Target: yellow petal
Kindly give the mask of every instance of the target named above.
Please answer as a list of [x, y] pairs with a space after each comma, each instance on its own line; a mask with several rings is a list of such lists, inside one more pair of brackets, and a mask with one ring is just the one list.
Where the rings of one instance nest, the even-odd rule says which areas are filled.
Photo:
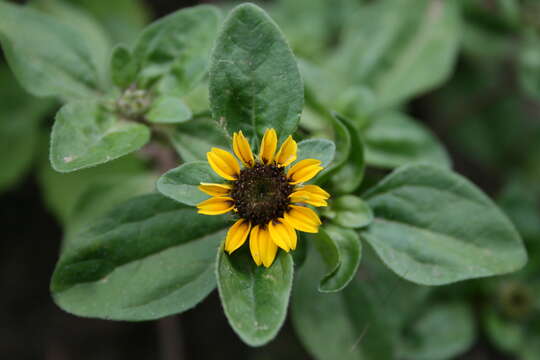
[[314, 206], [319, 207], [328, 205], [324, 197], [312, 193], [301, 189], [301, 190], [293, 192], [290, 196], [291, 202], [296, 203], [305, 203]]
[[292, 185], [308, 181], [314, 177], [319, 172], [324, 168], [320, 166], [321, 162], [315, 159], [305, 159], [300, 161], [290, 168], [287, 174]]
[[318, 216], [312, 209], [305, 207], [293, 205], [290, 205], [289, 209], [284, 216], [284, 220], [290, 225], [296, 229], [302, 231], [312, 233], [317, 233], [321, 222]]
[[261, 265], [262, 264], [260, 252], [259, 239], [259, 229], [260, 229], [259, 225], [257, 225], [252, 228], [250, 235], [249, 245], [251, 254], [253, 259], [257, 266]]
[[254, 159], [252, 151], [250, 146], [247, 140], [241, 131], [233, 134], [233, 150], [237, 157], [241, 160], [244, 165], [248, 166], [252, 166], [254, 163]]
[[273, 242], [269, 232], [268, 228], [260, 228], [259, 233], [259, 245], [262, 263], [267, 268], [271, 266], [276, 256], [277, 252], [277, 245]]
[[272, 163], [277, 146], [277, 135], [275, 129], [267, 129], [263, 137], [261, 144], [260, 150], [259, 157], [262, 162], [267, 165]]
[[289, 239], [289, 234], [285, 226], [281, 223], [274, 223], [272, 220], [268, 225], [268, 230], [271, 238], [274, 243], [285, 251], [287, 252], [290, 250]]
[[316, 185], [305, 185], [300, 188], [297, 190], [307, 191], [313, 194], [319, 195], [319, 196], [325, 198], [323, 199], [327, 199], [330, 198], [330, 194], [320, 187]]
[[287, 223], [283, 218], [279, 218], [277, 223], [271, 222], [268, 227], [270, 235], [275, 244], [287, 252], [291, 249], [295, 250], [297, 243], [297, 237], [296, 232], [292, 226]]
[[202, 183], [201, 183], [199, 187], [197, 188], [203, 192], [209, 195], [214, 196], [225, 196], [230, 194], [230, 190], [232, 189], [232, 186], [227, 184]]
[[234, 202], [232, 198], [228, 197], [213, 197], [198, 204], [197, 207], [199, 209], [198, 213], [208, 215], [218, 215], [226, 213], [230, 211], [234, 208]]
[[227, 151], [217, 148], [212, 148], [210, 152], [207, 153], [207, 158], [210, 165], [215, 172], [219, 175], [228, 180], [236, 180], [240, 172], [240, 168], [238, 163], [234, 156]]
[[284, 167], [289, 165], [291, 163], [296, 160], [297, 156], [297, 144], [290, 135], [281, 146], [275, 158], [276, 161], [279, 165]]
[[225, 250], [230, 254], [236, 250], [244, 244], [250, 232], [251, 228], [251, 223], [244, 219], [240, 219], [233, 224], [227, 233], [225, 245]]

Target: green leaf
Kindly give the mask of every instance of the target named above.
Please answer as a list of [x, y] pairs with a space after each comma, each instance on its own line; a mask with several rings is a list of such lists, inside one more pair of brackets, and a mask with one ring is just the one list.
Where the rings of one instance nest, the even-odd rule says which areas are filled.
[[362, 234], [381, 258], [394, 272], [408, 280], [425, 285], [440, 285], [462, 280], [508, 273], [520, 269], [527, 262], [527, 255], [519, 235], [511, 223], [496, 206], [492, 201], [470, 182], [458, 175], [438, 167], [426, 165], [408, 165], [396, 170], [368, 192], [365, 197], [375, 214], [375, 220]]
[[54, 105], [52, 101], [34, 98], [23, 91], [19, 86], [7, 67], [3, 65], [0, 69], [0, 97], [2, 101], [0, 105], [0, 162], [3, 166], [0, 175], [0, 193], [12, 186], [27, 172], [36, 156], [38, 149], [40, 135], [39, 130], [40, 121], [48, 111], [52, 110]]
[[335, 114], [335, 118], [345, 127], [349, 135], [350, 143], [350, 149], [347, 160], [334, 174], [332, 177], [332, 182], [335, 188], [338, 192], [347, 193], [353, 192], [361, 183], [363, 179], [365, 166], [364, 155], [364, 146], [358, 130], [349, 120], [339, 115]]
[[23, 87], [31, 94], [42, 97], [55, 96], [64, 100], [83, 99], [95, 96], [99, 85], [99, 77], [92, 53], [85, 40], [78, 31], [73, 31], [70, 27], [52, 17], [29, 8], [1, 2], [0, 9], [2, 16], [0, 20], [0, 42], [8, 63]]
[[196, 214], [196, 210], [155, 194], [135, 198], [121, 205], [69, 242], [62, 254], [52, 278], [51, 288], [56, 303], [66, 311], [82, 316], [121, 320], [148, 320], [182, 312], [194, 306], [208, 295], [215, 288], [215, 252], [219, 243], [224, 237], [227, 224], [223, 217], [209, 217]]
[[101, 164], [115, 159], [138, 149], [148, 142], [150, 135], [149, 129], [145, 125], [124, 121], [106, 109], [98, 101], [82, 101], [70, 103], [61, 108], [57, 114], [51, 137], [51, 164], [56, 171], [63, 172], [68, 172]]
[[86, 47], [90, 50], [91, 58], [99, 74], [99, 80], [100, 88], [106, 89], [110, 82], [109, 78], [108, 65], [112, 43], [102, 27], [93, 16], [83, 9], [61, 0], [33, 0], [31, 3], [34, 7], [52, 16], [59, 22], [69, 26], [71, 31], [78, 33], [81, 39], [85, 41]]
[[373, 220], [373, 214], [371, 209], [368, 204], [361, 199], [353, 195], [343, 195], [331, 202], [331, 208], [324, 214], [332, 219], [332, 221], [341, 226], [348, 228], [360, 228], [369, 225]]
[[198, 189], [201, 182], [214, 183], [224, 183], [225, 180], [218, 176], [211, 168], [207, 162], [198, 161], [187, 163], [169, 171], [160, 177], [157, 183], [157, 188], [159, 192], [168, 197], [182, 203], [194, 206], [210, 197]]
[[217, 31], [220, 20], [220, 14], [217, 8], [208, 5], [182, 9], [153, 23], [144, 30], [138, 40], [133, 51], [133, 57], [137, 62], [139, 70], [137, 81], [140, 88], [155, 87], [158, 92], [177, 96], [184, 95], [202, 80], [207, 71], [208, 59]]
[[483, 316], [483, 324], [486, 331], [486, 334], [491, 342], [493, 342], [495, 346], [506, 352], [516, 353], [523, 348], [526, 336], [526, 328], [518, 322], [512, 321], [503, 317], [503, 316], [492, 309], [488, 309]]
[[361, 244], [358, 235], [352, 230], [330, 225], [326, 225], [322, 231], [325, 231], [327, 236], [333, 241], [337, 249], [339, 257], [339, 263], [336, 269], [332, 272], [326, 275], [321, 281], [319, 287], [319, 291], [324, 292], [335, 292], [343, 290], [355, 276], [361, 259]]
[[411, 163], [423, 162], [447, 168], [451, 168], [451, 161], [444, 147], [433, 134], [429, 130], [413, 119], [403, 114], [395, 112], [388, 112], [374, 120], [371, 125], [365, 132], [364, 136], [366, 148], [366, 160], [370, 165], [388, 168], [392, 168]]
[[475, 339], [475, 332], [474, 317], [469, 307], [464, 303], [450, 303], [446, 304], [439, 304], [423, 310], [420, 316], [405, 333], [401, 346], [401, 357], [408, 360], [443, 360], [456, 358], [471, 347]]
[[128, 88], [136, 79], [138, 68], [136, 62], [135, 62], [129, 49], [120, 43], [113, 50], [111, 57], [110, 71], [112, 80], [115, 85], [122, 89]]
[[230, 142], [224, 129], [221, 128], [218, 123], [210, 119], [199, 118], [195, 118], [186, 122], [176, 125], [174, 131], [169, 135], [173, 145], [183, 160], [187, 162], [201, 160], [206, 161], [206, 153], [210, 151], [212, 147], [219, 147], [226, 148], [230, 146]]
[[154, 101], [145, 117], [151, 122], [156, 123], [178, 123], [188, 121], [192, 116], [191, 110], [180, 98], [168, 96], [163, 96]]
[[281, 141], [296, 131], [303, 105], [303, 85], [295, 59], [284, 38], [277, 26], [262, 9], [252, 4], [244, 4], [235, 8], [228, 16], [218, 37], [215, 48], [212, 54], [210, 70], [210, 100], [214, 119], [224, 121], [230, 133], [241, 130], [249, 137], [261, 136], [266, 128], [275, 128]]
[[292, 299], [292, 317], [293, 325], [301, 341], [309, 352], [318, 360], [394, 360], [392, 337], [383, 314], [385, 309], [381, 306], [381, 299], [365, 289], [370, 283], [354, 278], [346, 289], [338, 293], [320, 293], [317, 289], [318, 282], [325, 270], [325, 266], [316, 252], [310, 251], [304, 266], [300, 269], [296, 278]]
[[332, 141], [324, 139], [307, 139], [309, 140], [304, 140], [298, 143], [297, 157], [296, 162], [306, 159], [316, 159], [321, 161], [321, 166], [328, 167], [334, 158], [335, 151], [336, 147]]
[[[339, 268], [341, 263], [339, 250], [337, 245], [324, 229], [325, 228], [321, 228], [317, 234], [308, 237], [313, 237], [313, 243], [325, 265], [327, 271], [321, 281], [321, 282], [327, 278], [332, 276]], [[321, 285], [319, 285], [319, 291], [321, 291]], [[305, 239], [308, 241], [311, 239]]]
[[261, 346], [273, 339], [283, 324], [286, 316], [293, 275], [293, 262], [290, 254], [280, 251], [270, 268], [256, 266], [248, 251], [240, 251], [228, 256], [223, 250], [219, 248], [217, 271], [218, 288], [223, 308], [231, 326], [244, 342], [252, 346]]
[[367, 4], [353, 17], [354, 21], [344, 34], [344, 46], [336, 51], [332, 69], [334, 76], [339, 76], [351, 83], [370, 87], [377, 102], [371, 110], [388, 108], [399, 104], [442, 83], [450, 74], [456, 58], [460, 38], [461, 22], [458, 2], [421, 0], [411, 2], [407, 0], [385, 0]]

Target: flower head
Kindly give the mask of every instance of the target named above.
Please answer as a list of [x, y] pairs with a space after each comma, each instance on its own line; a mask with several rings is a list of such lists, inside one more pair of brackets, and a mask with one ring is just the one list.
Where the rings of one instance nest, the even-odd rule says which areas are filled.
[[201, 183], [198, 189], [213, 197], [198, 204], [199, 213], [207, 215], [218, 215], [233, 212], [238, 219], [231, 227], [226, 236], [225, 249], [229, 254], [241, 247], [249, 237], [249, 246], [252, 257], [257, 265], [271, 266], [277, 254], [278, 247], [287, 252], [296, 248], [297, 244], [296, 230], [317, 234], [321, 222], [318, 216], [308, 205], [318, 207], [327, 205], [326, 200], [331, 196], [317, 185], [303, 185], [317, 175], [323, 168], [320, 161], [315, 159], [304, 159], [285, 169], [297, 159], [297, 144], [290, 135], [276, 153], [278, 142], [275, 129], [267, 129], [263, 137], [258, 156], [254, 155], [248, 141], [241, 132], [233, 133], [233, 152], [243, 165], [242, 169], [235, 157], [227, 151], [214, 147], [207, 154], [208, 161], [213, 170], [228, 182], [221, 184]]

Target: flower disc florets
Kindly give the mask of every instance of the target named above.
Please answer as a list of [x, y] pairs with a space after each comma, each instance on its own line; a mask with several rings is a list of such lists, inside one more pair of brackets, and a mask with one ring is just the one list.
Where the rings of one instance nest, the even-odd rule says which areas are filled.
[[254, 225], [259, 225], [268, 224], [270, 221], [280, 219], [288, 209], [290, 202], [289, 195], [293, 192], [293, 187], [289, 182], [287, 178], [283, 167], [279, 167], [273, 164], [269, 165], [258, 163], [251, 167], [242, 169], [238, 179], [233, 185], [231, 196], [234, 200], [235, 207], [240, 218], [246, 219]]

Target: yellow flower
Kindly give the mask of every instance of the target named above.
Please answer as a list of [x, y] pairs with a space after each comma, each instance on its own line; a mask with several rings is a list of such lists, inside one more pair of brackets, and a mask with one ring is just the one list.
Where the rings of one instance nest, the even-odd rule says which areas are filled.
[[297, 244], [296, 230], [311, 233], [317, 233], [321, 222], [318, 216], [308, 205], [318, 207], [327, 205], [326, 200], [331, 196], [317, 185], [302, 185], [317, 175], [323, 168], [320, 161], [315, 159], [304, 159], [293, 165], [286, 172], [286, 168], [297, 159], [297, 144], [290, 135], [276, 152], [278, 143], [276, 130], [267, 128], [262, 140], [259, 153], [255, 158], [249, 143], [241, 131], [233, 134], [233, 151], [242, 164], [242, 169], [236, 159], [230, 152], [214, 147], [206, 155], [212, 170], [229, 182], [223, 184], [201, 183], [198, 189], [213, 197], [198, 204], [198, 212], [207, 215], [220, 215], [231, 211], [239, 218], [228, 231], [225, 242], [225, 250], [230, 254], [242, 246], [249, 237], [249, 248], [254, 261], [258, 265], [271, 266], [277, 254], [278, 247], [287, 252], [296, 248]]

